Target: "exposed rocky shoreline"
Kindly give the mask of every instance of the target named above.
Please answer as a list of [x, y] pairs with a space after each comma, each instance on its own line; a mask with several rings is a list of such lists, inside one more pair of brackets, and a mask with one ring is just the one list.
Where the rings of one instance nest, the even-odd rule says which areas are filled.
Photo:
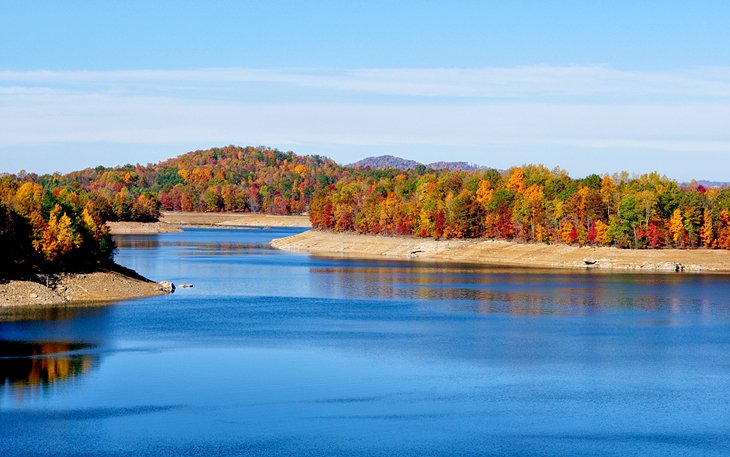
[[0, 280], [0, 307], [77, 304], [82, 303], [105, 302], [160, 295], [171, 292], [170, 286], [166, 284], [153, 282], [121, 266], [115, 266], [111, 268], [93, 272], [75, 273], [38, 274], [29, 277]]
[[604, 271], [660, 272], [713, 272], [730, 273], [730, 251], [724, 250], [690, 249], [633, 250], [608, 247], [577, 247], [558, 244], [552, 245], [537, 243], [520, 243], [497, 240], [438, 240], [419, 238], [376, 236], [310, 230], [293, 236], [273, 240], [271, 245], [276, 248], [327, 256], [443, 262], [545, 268], [589, 269]]
[[148, 234], [179, 232], [183, 228], [230, 228], [253, 227], [295, 227], [310, 228], [311, 224], [307, 215], [290, 215], [286, 216], [255, 213], [229, 213], [163, 212], [158, 222], [143, 223], [139, 222], [108, 222], [112, 235]]

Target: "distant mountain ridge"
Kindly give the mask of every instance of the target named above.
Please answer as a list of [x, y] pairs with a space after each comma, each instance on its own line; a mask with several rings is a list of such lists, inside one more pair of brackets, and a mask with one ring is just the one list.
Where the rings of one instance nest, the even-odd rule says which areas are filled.
[[703, 180], [699, 180], [696, 182], [698, 186], [702, 186], [706, 188], [714, 188], [712, 187], [722, 188], [727, 186], [730, 185], [730, 182], [714, 181]]
[[[347, 168], [370, 169], [391, 169], [410, 170], [415, 168], [420, 165], [430, 169], [439, 170], [470, 172], [489, 169], [491, 167], [477, 165], [463, 161], [454, 162], [446, 161], [441, 161], [424, 164], [414, 160], [406, 159], [391, 155], [382, 155], [380, 156], [372, 156], [344, 166]], [[695, 180], [695, 185], [707, 188], [724, 188], [730, 186], [730, 182], [721, 181], [699, 180]], [[687, 187], [693, 186], [691, 182], [679, 182], [680, 186]]]
[[469, 172], [487, 168], [466, 162], [451, 162], [441, 161], [428, 164], [423, 164], [419, 162], [390, 155], [383, 155], [381, 156], [375, 156], [366, 158], [348, 165], [346, 167], [359, 168], [382, 169], [394, 168], [396, 169], [407, 170], [415, 168], [420, 165], [433, 169], [442, 170]]
[[467, 162], [462, 161], [458, 162], [454, 162], [438, 161], [440, 162], [435, 162], [425, 165], [429, 168], [441, 170], [456, 171], [460, 171], [469, 172], [487, 168], [488, 167], [479, 166], [475, 164], [471, 164]]
[[348, 165], [345, 167], [360, 168], [383, 169], [392, 168], [405, 170], [414, 168], [417, 166], [422, 164], [413, 160], [410, 160], [390, 155], [382, 155], [380, 156], [374, 156], [363, 159]]

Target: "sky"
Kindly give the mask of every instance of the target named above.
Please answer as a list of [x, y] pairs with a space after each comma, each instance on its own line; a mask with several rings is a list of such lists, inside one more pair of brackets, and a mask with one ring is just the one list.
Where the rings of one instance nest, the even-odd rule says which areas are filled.
[[566, 170], [574, 177], [625, 170], [633, 174], [657, 171], [677, 180], [704, 179], [730, 182], [730, 2], [724, 1], [408, 1], [86, 1], [0, 0], [0, 172], [66, 172], [92, 166], [156, 162], [188, 151], [226, 145], [264, 145], [302, 154], [326, 155], [345, 165], [368, 156], [390, 154], [426, 163], [440, 160], [461, 161], [501, 168], [536, 162]]

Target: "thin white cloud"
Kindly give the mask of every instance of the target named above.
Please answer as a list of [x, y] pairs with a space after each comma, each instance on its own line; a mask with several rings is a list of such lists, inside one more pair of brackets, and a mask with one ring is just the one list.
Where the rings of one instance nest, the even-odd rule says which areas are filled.
[[730, 139], [726, 121], [730, 116], [730, 104], [644, 105], [516, 103], [475, 103], [466, 105], [450, 103], [361, 103], [351, 102], [329, 103], [243, 103], [221, 100], [190, 100], [182, 98], [75, 93], [51, 94], [43, 92], [5, 95], [0, 106], [0, 142], [1, 146], [74, 141], [153, 143], [192, 141], [224, 142], [230, 138], [248, 138], [263, 143], [304, 143], [365, 145], [390, 144], [435, 144], [471, 147], [498, 144], [562, 144], [586, 147], [627, 147], [675, 150], [688, 150], [701, 145], [701, 150], [727, 150]]
[[[440, 146], [446, 149], [476, 150], [504, 147], [565, 147], [572, 151], [599, 149], [636, 154], [642, 151], [730, 156], [730, 68], [710, 68], [671, 72], [632, 72], [603, 67], [526, 67], [518, 68], [452, 69], [368, 69], [337, 71], [322, 69], [236, 69], [27, 72], [0, 71], [0, 149], [91, 143], [153, 145], [191, 144], [212, 145], [235, 143], [319, 147], [325, 154], [331, 145], [337, 149], [390, 148], [393, 154], [400, 149]], [[479, 156], [449, 157], [479, 163]], [[573, 161], [590, 161], [589, 157], [574, 157]]]
[[319, 70], [303, 69], [258, 69], [236, 68], [185, 70], [64, 71], [0, 71], [0, 85], [20, 84], [29, 85], [104, 87], [119, 90], [159, 89], [166, 86], [191, 89], [203, 87], [236, 88], [243, 84], [259, 84], [340, 92], [419, 97], [460, 97], [538, 99], [560, 97], [618, 97], [622, 99], [637, 99], [654, 96], [730, 98], [730, 68], [723, 67], [698, 69], [669, 72], [627, 71], [601, 66], [585, 66], [565, 67], [533, 66], [529, 67], [463, 69], [459, 68]]

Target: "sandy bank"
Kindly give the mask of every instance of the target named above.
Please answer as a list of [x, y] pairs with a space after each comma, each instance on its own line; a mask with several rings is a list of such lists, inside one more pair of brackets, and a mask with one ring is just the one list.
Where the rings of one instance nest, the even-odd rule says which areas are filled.
[[310, 228], [311, 224], [308, 216], [297, 215], [285, 216], [254, 213], [206, 213], [184, 212], [163, 212], [159, 222], [151, 223], [127, 222], [107, 222], [112, 234], [117, 235], [166, 233], [177, 232], [186, 227], [205, 228], [265, 227], [297, 227]]
[[180, 232], [181, 228], [176, 225], [159, 222], [142, 223], [140, 222], [107, 222], [111, 233], [114, 235], [146, 234], [150, 234]]
[[[719, 272], [730, 273], [730, 250], [679, 250], [675, 249], [657, 250], [630, 250], [607, 247], [580, 247], [526, 243], [516, 243], [498, 240], [448, 240], [436, 241], [429, 239], [371, 236], [348, 233], [335, 233], [311, 230], [297, 235], [272, 241], [272, 246], [281, 249], [330, 256], [465, 263], [544, 268], [596, 269], [609, 271], [620, 270], [656, 272], [661, 271], [675, 271], [676, 265], [681, 263], [684, 272]], [[587, 266], [586, 261], [594, 262]]]
[[39, 276], [36, 280], [11, 280], [0, 284], [0, 307], [51, 305], [113, 301], [166, 294], [161, 288], [160, 284], [118, 271], [105, 270], [97, 272], [85, 273], [66, 273]]
[[259, 226], [282, 227], [312, 227], [308, 216], [300, 215], [275, 215], [255, 213], [207, 213], [185, 212], [163, 212], [160, 221], [164, 223], [185, 226], [189, 225], [204, 226], [212, 226], [233, 227], [237, 226], [246, 227]]

